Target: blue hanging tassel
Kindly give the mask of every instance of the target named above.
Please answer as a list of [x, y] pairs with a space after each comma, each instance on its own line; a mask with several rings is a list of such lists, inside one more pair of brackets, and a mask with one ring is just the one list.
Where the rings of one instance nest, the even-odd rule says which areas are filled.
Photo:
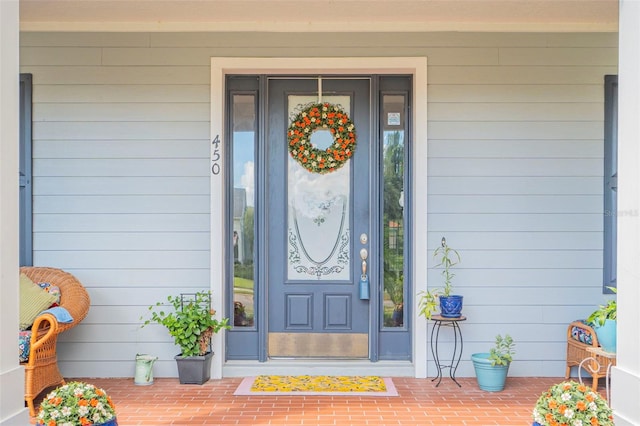
[[364, 274], [362, 274], [359, 283], [359, 289], [360, 299], [363, 300], [367, 300], [370, 298], [369, 295], [369, 283], [368, 276]]

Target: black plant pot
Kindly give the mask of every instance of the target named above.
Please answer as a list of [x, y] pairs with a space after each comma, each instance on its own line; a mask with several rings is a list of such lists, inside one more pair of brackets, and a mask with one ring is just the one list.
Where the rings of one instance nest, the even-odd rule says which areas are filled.
[[202, 356], [192, 356], [184, 357], [181, 355], [176, 355], [175, 357], [177, 364], [180, 384], [203, 384], [210, 379], [211, 363], [213, 355], [213, 352], [209, 352]]

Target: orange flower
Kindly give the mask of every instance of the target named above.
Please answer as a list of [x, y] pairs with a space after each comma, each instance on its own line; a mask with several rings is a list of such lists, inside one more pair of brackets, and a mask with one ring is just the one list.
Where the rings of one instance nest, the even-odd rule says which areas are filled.
[[566, 412], [567, 408], [567, 406], [563, 404], [563, 405], [560, 406], [558, 410], [561, 413], [559, 414], [564, 414]]
[[99, 401], [95, 398], [90, 400], [90, 404], [92, 407], [96, 407], [97, 406]]
[[585, 411], [587, 407], [586, 403], [585, 402], [580, 400], [576, 404], [576, 409], [579, 411]]
[[599, 422], [597, 418], [598, 417], [592, 417], [590, 422], [592, 426], [599, 426]]
[[553, 400], [550, 400], [548, 405], [549, 405], [550, 410], [551, 409], [555, 409], [557, 406], [557, 401]]
[[47, 424], [47, 426], [56, 426], [56, 424], [55, 420], [49, 420]]
[[83, 406], [88, 406], [88, 401], [84, 399], [81, 399], [78, 401], [78, 405]]

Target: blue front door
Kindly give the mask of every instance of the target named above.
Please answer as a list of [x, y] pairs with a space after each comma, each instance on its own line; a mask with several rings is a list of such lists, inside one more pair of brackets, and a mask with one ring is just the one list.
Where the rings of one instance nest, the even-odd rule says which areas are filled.
[[[360, 282], [364, 268], [366, 274], [380, 266], [376, 264], [379, 253], [370, 253], [371, 212], [376, 210], [371, 206], [370, 148], [371, 138], [370, 78], [324, 78], [320, 86], [315, 78], [298, 79], [273, 77], [268, 79], [267, 132], [266, 218], [267, 318], [267, 356], [274, 357], [342, 358], [368, 358], [370, 354], [370, 301], [362, 298]], [[324, 174], [310, 172], [291, 156], [288, 149], [287, 130], [294, 116], [311, 103], [317, 103], [320, 98], [322, 102], [340, 106], [354, 123], [357, 143], [354, 155], [335, 171]], [[321, 150], [334, 143], [335, 139], [326, 129], [314, 131], [310, 141]]]

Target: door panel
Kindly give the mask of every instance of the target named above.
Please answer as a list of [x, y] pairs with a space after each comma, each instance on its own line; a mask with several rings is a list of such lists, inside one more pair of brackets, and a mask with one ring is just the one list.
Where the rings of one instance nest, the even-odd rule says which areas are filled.
[[[323, 79], [322, 101], [341, 105], [355, 124], [357, 146], [353, 157], [338, 170], [325, 174], [310, 173], [290, 157], [287, 148], [286, 132], [292, 117], [307, 104], [318, 100], [317, 81], [313, 79], [279, 79], [269, 79], [268, 88], [267, 186], [269, 195], [267, 199], [268, 281], [268, 349], [270, 357], [310, 357], [365, 358], [369, 356], [369, 301], [359, 299], [358, 286], [361, 270], [360, 249], [370, 247], [360, 242], [360, 235], [368, 233], [370, 205], [369, 193], [370, 79]], [[315, 133], [311, 141], [319, 147], [332, 143], [332, 138]]]

